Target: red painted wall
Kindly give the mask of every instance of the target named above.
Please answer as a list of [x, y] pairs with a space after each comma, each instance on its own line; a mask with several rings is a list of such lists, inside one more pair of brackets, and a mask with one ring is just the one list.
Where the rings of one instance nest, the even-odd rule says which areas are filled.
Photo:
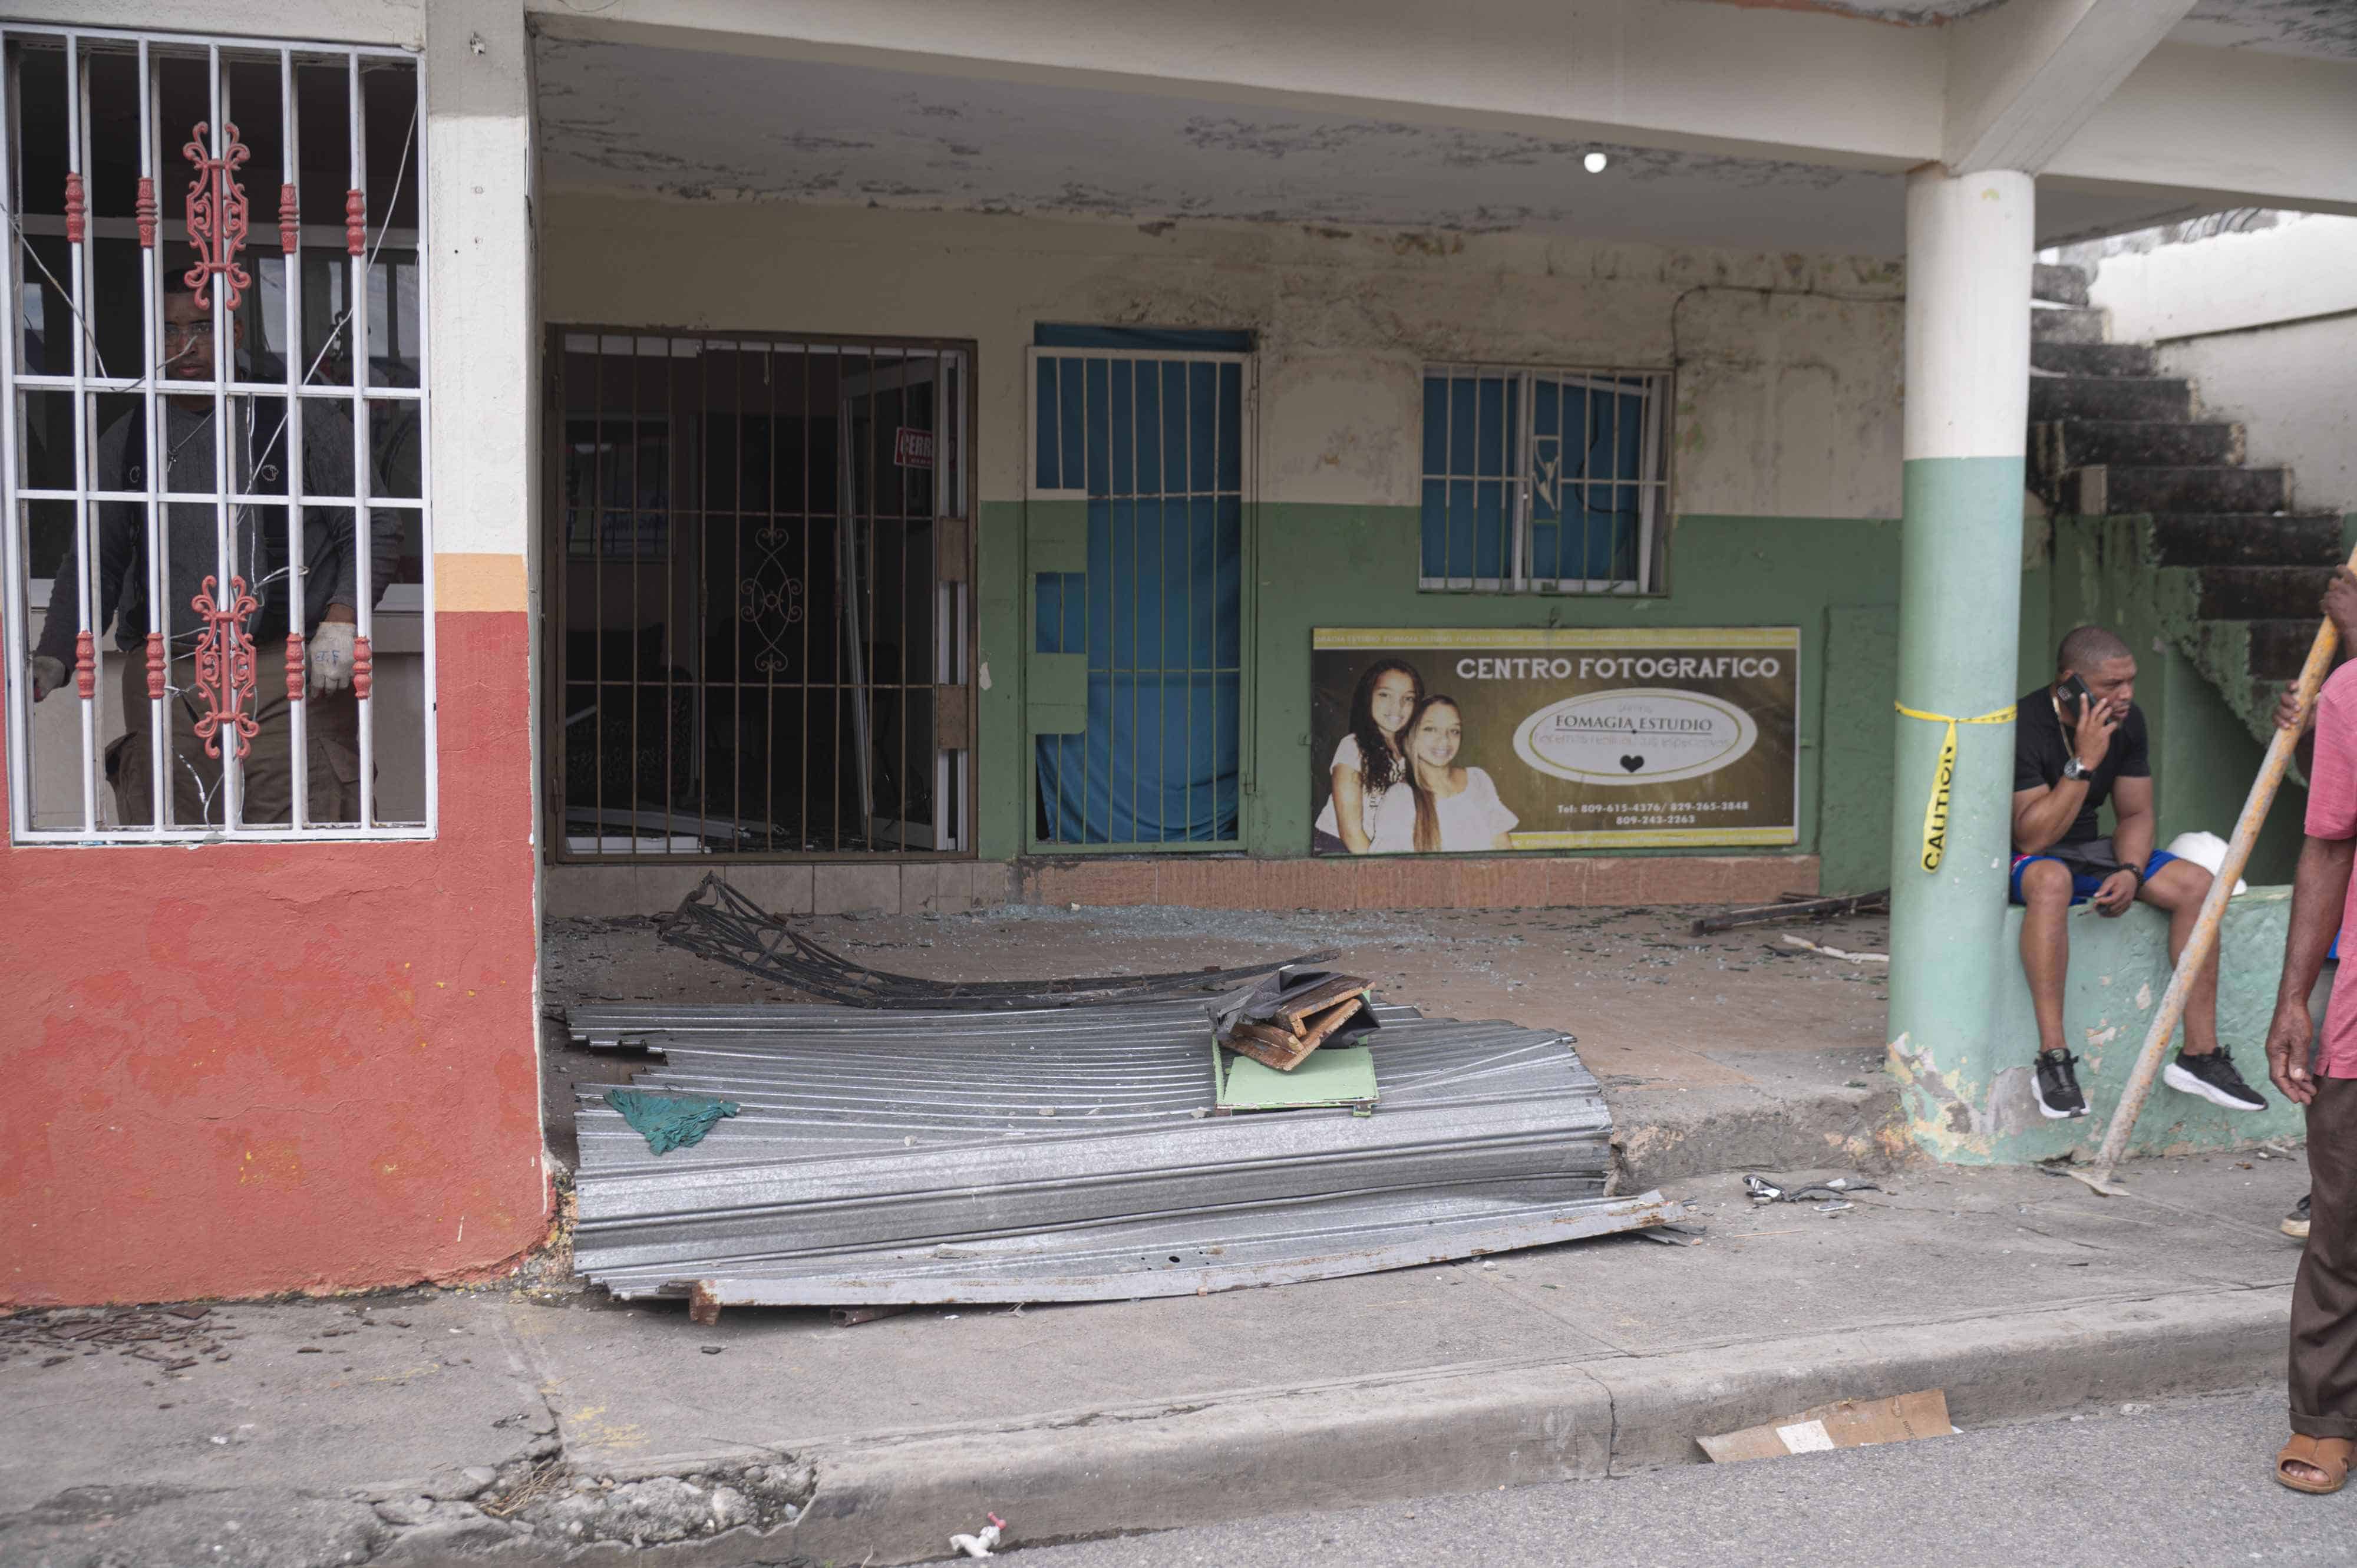
[[527, 617], [520, 612], [438, 614], [440, 831], [434, 843], [253, 847], [16, 847], [0, 850], [0, 989], [10, 1019], [0, 1042], [0, 1300], [19, 1305], [156, 1300], [382, 1286], [448, 1277], [498, 1265], [542, 1240], [549, 1209], [539, 1121]]

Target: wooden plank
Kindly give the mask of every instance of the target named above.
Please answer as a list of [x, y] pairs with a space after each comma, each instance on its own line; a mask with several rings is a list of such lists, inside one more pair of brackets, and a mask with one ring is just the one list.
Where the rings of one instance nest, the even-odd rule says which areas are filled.
[[1363, 995], [1350, 998], [1305, 1021], [1299, 1036], [1303, 1044], [1314, 1049], [1354, 1019], [1364, 1015], [1371, 1023], [1372, 1015], [1367, 1013], [1365, 1001]]
[[1273, 1018], [1297, 1034], [1301, 1033], [1307, 1017], [1323, 1012], [1343, 1000], [1365, 1000], [1372, 983], [1363, 977], [1338, 975], [1294, 996], [1281, 1000], [1273, 1010]]
[[1265, 1025], [1243, 1022], [1236, 1024], [1222, 1042], [1230, 1049], [1279, 1071], [1290, 1071], [1310, 1054], [1315, 1047], [1289, 1034]]

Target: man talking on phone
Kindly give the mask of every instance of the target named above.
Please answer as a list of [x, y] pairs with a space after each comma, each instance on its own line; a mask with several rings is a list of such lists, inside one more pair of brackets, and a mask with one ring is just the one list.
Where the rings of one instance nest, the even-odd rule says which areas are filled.
[[[2104, 628], [2083, 625], [2063, 638], [2054, 684], [2022, 697], [2018, 709], [2011, 897], [2027, 908], [2020, 947], [2040, 1038], [2033, 1086], [2040, 1109], [2050, 1120], [2084, 1117], [2088, 1110], [2062, 1031], [2063, 991], [2069, 959], [2068, 910], [2083, 901], [2113, 918], [2140, 900], [2169, 915], [2169, 952], [2174, 961], [2191, 933], [2212, 880], [2205, 869], [2153, 847], [2157, 824], [2144, 716], [2132, 702], [2137, 666], [2126, 643]], [[2162, 1074], [2169, 1087], [2237, 1111], [2263, 1111], [2268, 1102], [2240, 1076], [2216, 1036], [2217, 957], [2214, 949], [2195, 980], [2183, 1016], [2184, 1046]], [[2109, 838], [2101, 835], [2099, 811], [2109, 800], [2116, 822]]]

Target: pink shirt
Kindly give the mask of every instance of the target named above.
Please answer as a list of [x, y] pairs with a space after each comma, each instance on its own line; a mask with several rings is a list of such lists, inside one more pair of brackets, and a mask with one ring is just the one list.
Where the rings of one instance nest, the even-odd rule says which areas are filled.
[[[2328, 840], [2357, 838], [2357, 660], [2341, 666], [2328, 678], [2319, 697], [2305, 827], [2308, 836]], [[2357, 952], [2345, 947], [2351, 932], [2357, 931], [2357, 876], [2352, 876], [2341, 921], [2344, 948], [2328, 1006], [2321, 1051], [2315, 1069], [2322, 1077], [2357, 1079]]]

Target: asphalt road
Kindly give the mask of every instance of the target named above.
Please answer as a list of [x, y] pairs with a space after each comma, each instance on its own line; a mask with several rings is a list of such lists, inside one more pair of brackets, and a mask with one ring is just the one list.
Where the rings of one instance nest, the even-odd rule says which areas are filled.
[[1631, 1477], [1438, 1498], [1349, 1513], [1294, 1516], [1018, 1552], [1028, 1568], [1295, 1568], [1302, 1563], [1411, 1568], [1448, 1563], [1504, 1568], [1597, 1562], [1672, 1568], [2208, 1568], [2244, 1563], [2357, 1564], [2357, 1485], [2330, 1498], [2297, 1495], [2272, 1482], [2269, 1460], [2286, 1434], [2278, 1391], [1964, 1434], [1961, 1436], [1718, 1466], [1699, 1464]]

